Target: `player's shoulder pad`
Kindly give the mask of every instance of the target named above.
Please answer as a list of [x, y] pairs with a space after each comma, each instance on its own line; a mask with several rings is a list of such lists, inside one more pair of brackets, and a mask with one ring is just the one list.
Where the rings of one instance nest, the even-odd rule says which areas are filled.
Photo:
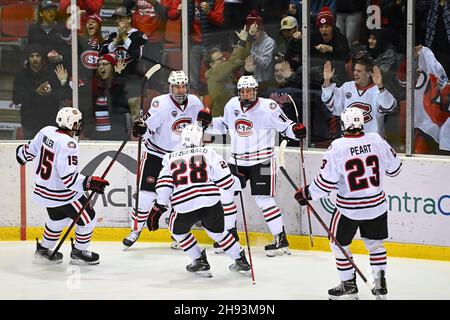
[[282, 110], [280, 106], [279, 106], [277, 102], [271, 99], [265, 98], [259, 98], [262, 108], [263, 111], [271, 113], [272, 112], [276, 111], [278, 112]]
[[196, 95], [192, 94], [188, 94], [188, 104], [195, 106], [196, 106], [202, 109], [205, 108], [205, 107], [202, 102]]

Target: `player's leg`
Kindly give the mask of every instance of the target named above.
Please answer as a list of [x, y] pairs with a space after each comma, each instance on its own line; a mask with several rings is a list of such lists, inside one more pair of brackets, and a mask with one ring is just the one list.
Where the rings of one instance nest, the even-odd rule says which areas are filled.
[[49, 218], [45, 225], [41, 244], [36, 238], [36, 246], [35, 257], [33, 262], [38, 264], [47, 263], [62, 263], [63, 259], [63, 254], [59, 251], [50, 261], [50, 257], [54, 251], [50, 250], [55, 247], [64, 227], [70, 224], [70, 218], [67, 218], [60, 210], [60, 206], [55, 208], [47, 208]]
[[386, 270], [387, 272], [387, 253], [382, 240], [388, 238], [388, 232], [387, 213], [386, 213], [372, 220], [365, 221], [360, 226], [360, 234], [370, 255], [370, 265], [373, 277], [375, 281], [375, 288], [371, 291], [377, 300], [385, 300], [387, 295]]
[[175, 213], [171, 214], [169, 224], [169, 229], [173, 237], [178, 243], [183, 251], [192, 259], [192, 263], [186, 266], [187, 271], [203, 277], [212, 277], [209, 264], [206, 257], [206, 253], [205, 249], [202, 250], [198, 244], [194, 236], [190, 231], [196, 221], [200, 220], [198, 211], [187, 213]]
[[[89, 205], [88, 205], [81, 215], [76, 224], [75, 233], [75, 242], [71, 238], [72, 248], [70, 256], [70, 264], [87, 264], [92, 265], [99, 264], [99, 254], [91, 251], [87, 250], [90, 244], [96, 223], [97, 222], [95, 210]], [[75, 216], [86, 202], [87, 200], [85, 196], [82, 196], [81, 198], [71, 203], [67, 208], [66, 215], [73, 219]]]
[[[358, 289], [356, 283], [356, 274], [353, 266], [336, 244], [335, 242], [330, 239], [330, 247], [335, 257], [337, 269], [340, 281], [341, 281], [339, 285], [329, 290], [328, 292], [330, 300], [347, 300], [358, 299]], [[359, 225], [357, 221], [349, 219], [336, 210], [334, 211], [330, 225], [330, 229], [334, 236], [351, 258], [352, 258], [352, 254], [349, 248], [353, 238], [355, 235]]]
[[146, 152], [144, 152], [142, 156], [141, 167], [140, 172], [141, 170], [139, 197], [139, 205], [136, 213], [135, 206], [133, 206], [131, 220], [131, 230], [129, 235], [123, 239], [124, 250], [125, 250], [132, 246], [138, 239], [142, 230], [146, 223], [150, 211], [156, 198], [156, 194], [155, 190], [157, 179], [162, 167], [162, 159]]

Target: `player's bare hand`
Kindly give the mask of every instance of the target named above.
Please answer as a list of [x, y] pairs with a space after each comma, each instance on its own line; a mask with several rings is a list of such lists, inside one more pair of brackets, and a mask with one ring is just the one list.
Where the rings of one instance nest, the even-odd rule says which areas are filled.
[[384, 83], [381, 81], [383, 81], [381, 72], [378, 66], [374, 66], [373, 68], [373, 72], [372, 79], [375, 84], [380, 87]]
[[332, 66], [330, 61], [326, 61], [326, 62], [324, 65], [323, 74], [324, 82], [330, 82], [330, 81], [334, 74], [335, 70]]

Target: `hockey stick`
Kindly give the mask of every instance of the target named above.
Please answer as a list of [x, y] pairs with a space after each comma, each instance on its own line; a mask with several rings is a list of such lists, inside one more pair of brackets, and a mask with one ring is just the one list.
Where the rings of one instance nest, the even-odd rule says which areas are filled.
[[[303, 153], [303, 139], [300, 139], [300, 148], [301, 162], [302, 174], [304, 185], [305, 186], [307, 185], [306, 178]], [[307, 207], [307, 214], [309, 229], [309, 234], [311, 247], [314, 247], [313, 237], [312, 234], [311, 215], [309, 207]], [[288, 94], [287, 96], [291, 101], [294, 107], [294, 110], [296, 114], [297, 122], [297, 123], [301, 122], [299, 120], [299, 116], [296, 104], [292, 97]], [[280, 153], [281, 151], [281, 144], [280, 146]], [[284, 145], [285, 148], [287, 142]], [[284, 140], [282, 143], [283, 144]]]
[[[135, 210], [136, 217], [134, 225], [134, 229], [137, 230], [138, 218], [139, 193], [140, 177], [141, 155], [142, 135], [140, 135], [138, 141], [137, 159], [136, 182], [136, 198], [134, 212]], [[142, 119], [143, 115], [144, 92], [147, 81], [161, 68], [161, 64], [156, 64], [150, 68], [146, 73], [142, 81], [141, 90], [141, 94], [139, 114], [139, 119]]]
[[[337, 240], [325, 223], [312, 206], [308, 200], [307, 205], [313, 214], [325, 230], [330, 238], [338, 247], [347, 259], [352, 265], [361, 278], [365, 283], [371, 290], [374, 288], [374, 282], [369, 282], [362, 272], [357, 266], [347, 252]], [[283, 149], [280, 144], [280, 169], [294, 189], [297, 190], [299, 189], [295, 183], [289, 175], [284, 167], [285, 160], [284, 156], [285, 148], [285, 144]]]
[[[58, 251], [74, 226], [80, 217], [83, 212], [89, 204], [91, 200], [95, 193], [96, 192], [91, 192], [88, 197], [86, 201], [73, 220], [71, 224], [61, 240], [60, 241], [56, 248], [52, 253], [49, 259], [52, 260]], [[123, 149], [128, 140], [128, 135], [123, 141], [120, 147], [117, 151], [113, 158], [104, 172], [101, 177], [103, 179], [105, 178], [112, 166]]]
[[[242, 190], [239, 193], [240, 196], [241, 208], [243, 216], [244, 229], [246, 238], [247, 245], [249, 256], [252, 280], [253, 285], [255, 285], [256, 284], [255, 279], [253, 264], [252, 259], [250, 244], [249, 240], [248, 233], [246, 218], [243, 199]], [[236, 169], [236, 174], [239, 174], [236, 155], [234, 157]]]

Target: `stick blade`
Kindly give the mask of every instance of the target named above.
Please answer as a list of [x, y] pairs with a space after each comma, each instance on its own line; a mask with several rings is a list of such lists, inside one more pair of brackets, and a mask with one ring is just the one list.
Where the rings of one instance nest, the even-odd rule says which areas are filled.
[[161, 64], [156, 64], [153, 66], [146, 72], [145, 77], [147, 80], [155, 73], [159, 70], [161, 69]]

